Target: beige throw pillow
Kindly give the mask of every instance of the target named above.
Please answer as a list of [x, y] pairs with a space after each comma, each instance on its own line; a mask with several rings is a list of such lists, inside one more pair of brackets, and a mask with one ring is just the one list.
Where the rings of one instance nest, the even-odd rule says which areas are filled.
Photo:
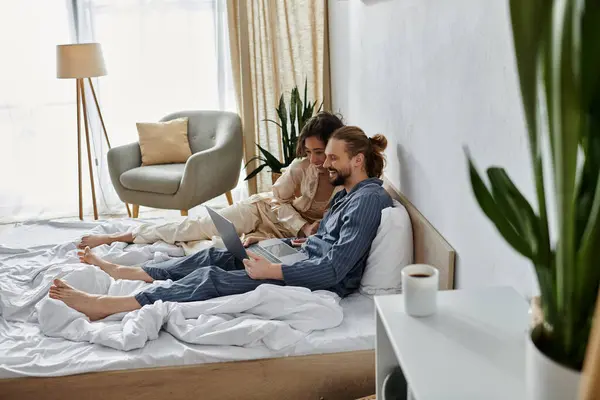
[[192, 154], [189, 143], [187, 134], [188, 128], [188, 118], [184, 117], [164, 122], [152, 123], [136, 123], [138, 132], [142, 158], [142, 165], [145, 166], [158, 164], [181, 163], [185, 163]]

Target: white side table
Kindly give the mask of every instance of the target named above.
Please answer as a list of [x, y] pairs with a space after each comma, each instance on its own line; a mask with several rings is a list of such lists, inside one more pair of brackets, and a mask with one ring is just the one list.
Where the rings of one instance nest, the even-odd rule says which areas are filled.
[[408, 388], [407, 398], [419, 400], [490, 400], [494, 399], [513, 400], [525, 399], [525, 343], [528, 326], [528, 306], [526, 300], [510, 287], [495, 287], [469, 290], [439, 291], [438, 296], [438, 312], [430, 317], [416, 318], [404, 313], [403, 295], [376, 296], [376, 361], [377, 399], [382, 399], [382, 386], [384, 378], [396, 367], [400, 367]]

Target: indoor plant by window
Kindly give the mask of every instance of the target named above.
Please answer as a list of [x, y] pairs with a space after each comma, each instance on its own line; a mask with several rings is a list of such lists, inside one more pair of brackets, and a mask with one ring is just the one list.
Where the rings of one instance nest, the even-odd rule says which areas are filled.
[[[248, 175], [245, 180], [251, 179], [267, 167], [271, 170], [273, 184], [286, 167], [289, 166], [296, 157], [296, 153], [297, 139], [305, 124], [313, 115], [316, 103], [307, 101], [307, 81], [305, 81], [304, 92], [304, 99], [302, 100], [297, 86], [291, 90], [289, 108], [287, 108], [283, 93], [279, 101], [279, 105], [276, 110], [279, 122], [268, 119], [266, 121], [276, 124], [281, 130], [283, 161], [281, 161], [270, 152], [257, 144], [261, 154], [249, 160], [245, 167], [256, 159], [262, 163]], [[319, 112], [323, 104], [316, 110]]]
[[[502, 167], [488, 168], [489, 189], [469, 158], [469, 169], [472, 187], [479, 205], [508, 243], [518, 252], [532, 261], [539, 282], [543, 322], [532, 330], [527, 350], [527, 382], [529, 398], [539, 399], [574, 398], [577, 392], [578, 372], [582, 367], [600, 280], [600, 61], [600, 2], [593, 0], [510, 0], [513, 39], [520, 81], [521, 96], [527, 123], [537, 198], [537, 212], [515, 186]], [[556, 240], [550, 240], [548, 214], [555, 213], [557, 224]], [[546, 199], [552, 189], [556, 200], [556, 210], [547, 209]], [[544, 168], [544, 157], [550, 157], [552, 168]], [[552, 181], [553, 185], [546, 185], [544, 174]], [[547, 137], [550, 150], [542, 149]]]

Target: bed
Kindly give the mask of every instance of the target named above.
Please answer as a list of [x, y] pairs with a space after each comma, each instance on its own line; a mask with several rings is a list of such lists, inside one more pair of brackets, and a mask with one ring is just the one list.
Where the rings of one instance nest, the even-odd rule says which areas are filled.
[[[29, 372], [26, 368], [4, 368], [0, 375], [0, 399], [62, 399], [67, 398], [106, 399], [190, 398], [215, 399], [269, 399], [273, 398], [308, 399], [347, 399], [358, 398], [375, 392], [373, 303], [371, 298], [356, 293], [343, 300], [344, 320], [337, 328], [313, 332], [293, 346], [274, 352], [257, 347], [243, 348], [211, 346], [177, 346], [178, 341], [168, 334], [162, 332], [157, 340], [150, 342], [142, 349], [131, 352], [120, 352], [121, 358], [115, 359], [114, 354], [103, 356], [108, 350], [91, 344], [77, 349], [70, 346], [72, 354], [60, 347], [64, 345], [59, 339], [47, 338], [27, 354], [38, 351], [40, 360], [57, 358], [51, 353], [62, 354], [63, 361], [59, 369], [55, 364]], [[432, 264], [440, 270], [440, 289], [452, 289], [454, 285], [454, 270], [455, 252], [438, 232], [402, 194], [386, 180], [385, 189], [407, 209], [412, 222], [415, 262]], [[24, 338], [30, 338], [35, 334], [24, 330], [18, 333]], [[85, 223], [78, 223], [84, 228], [90, 228]], [[0, 318], [0, 331], [5, 328]], [[19, 351], [4, 347], [3, 351]], [[0, 367], [4, 364], [0, 355]]]

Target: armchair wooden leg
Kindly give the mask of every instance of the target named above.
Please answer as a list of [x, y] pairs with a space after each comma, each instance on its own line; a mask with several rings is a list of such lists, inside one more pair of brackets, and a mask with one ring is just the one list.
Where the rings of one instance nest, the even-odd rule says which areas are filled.
[[132, 216], [132, 214], [128, 203], [124, 203], [126, 206], [127, 213], [129, 218], [133, 217]]
[[228, 191], [224, 194], [226, 194], [227, 200], [229, 204], [229, 205], [233, 205], [233, 200], [231, 191]]
[[140, 206], [136, 204], [132, 204], [132, 208], [133, 208], [132, 212], [133, 214], [133, 218], [138, 218], [139, 214], [139, 208]]
[[181, 211], [181, 216], [188, 216], [188, 210], [181, 210], [180, 213]]

